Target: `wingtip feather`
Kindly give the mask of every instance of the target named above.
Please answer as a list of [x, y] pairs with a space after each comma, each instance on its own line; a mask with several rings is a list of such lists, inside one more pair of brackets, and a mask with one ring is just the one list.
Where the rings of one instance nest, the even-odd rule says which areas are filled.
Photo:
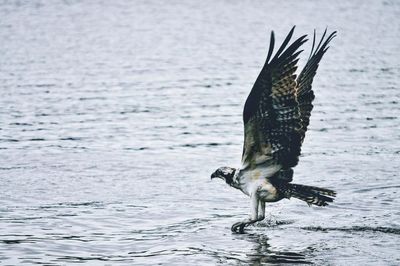
[[284, 50], [292, 37], [294, 32], [295, 27], [294, 25], [288, 34], [280, 47], [274, 57], [275, 58], [279, 57], [280, 55]]
[[316, 29], [314, 29], [313, 35], [313, 39], [312, 48], [310, 53], [309, 58], [310, 59], [313, 53], [315, 45], [316, 37]]
[[268, 53], [266, 61], [266, 63], [267, 65], [272, 55], [274, 47], [275, 39], [274, 35], [274, 31], [271, 31], [270, 44]]

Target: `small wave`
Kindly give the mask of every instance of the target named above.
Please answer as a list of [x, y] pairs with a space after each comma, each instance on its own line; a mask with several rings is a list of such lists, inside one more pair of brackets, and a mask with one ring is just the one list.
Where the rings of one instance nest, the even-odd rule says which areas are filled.
[[319, 231], [324, 232], [335, 231], [350, 232], [348, 233], [359, 232], [377, 232], [393, 234], [399, 235], [400, 233], [400, 229], [398, 228], [384, 227], [375, 227], [363, 226], [343, 227], [326, 227], [326, 228], [317, 226], [319, 227], [304, 227], [300, 229], [311, 231]]
[[377, 119], [386, 120], [393, 120], [398, 119], [398, 117], [392, 116], [386, 116], [382, 117], [377, 117]]
[[34, 115], [37, 117], [45, 117], [50, 116], [50, 114], [44, 113], [38, 113]]
[[151, 109], [145, 108], [147, 109], [136, 109], [128, 110], [120, 111], [119, 114], [128, 114], [143, 113], [149, 113], [153, 111], [157, 111], [158, 109], [156, 110], [155, 108]]
[[362, 193], [367, 192], [380, 190], [385, 189], [393, 189], [393, 188], [395, 189], [400, 188], [400, 185], [388, 185], [386, 186], [377, 186], [366, 188], [359, 189], [354, 191], [356, 193]]
[[128, 150], [139, 151], [152, 149], [149, 147], [140, 147], [136, 148], [126, 147], [128, 148], [124, 148], [124, 150]]
[[251, 258], [252, 256], [251, 262], [259, 264], [260, 263], [268, 263], [279, 264], [283, 263], [300, 264], [312, 264], [311, 262], [307, 261], [305, 255], [299, 253], [291, 252], [281, 252], [275, 251], [277, 252], [270, 252], [270, 254], [262, 254], [252, 255]]
[[64, 202], [46, 205], [40, 206], [39, 205], [38, 209], [42, 209], [61, 208], [68, 208], [72, 207], [74, 208], [84, 206], [89, 206], [96, 207], [103, 206], [105, 205], [101, 202], [95, 201], [92, 201], [88, 202]]
[[128, 253], [133, 257], [153, 257], [158, 256], [179, 255], [188, 256], [205, 255], [216, 258], [220, 261], [243, 263], [251, 263], [257, 265], [261, 263], [292, 263], [311, 264], [311, 262], [306, 261], [305, 255], [296, 252], [274, 251], [267, 249], [262, 252], [258, 252], [258, 251], [253, 254], [248, 254], [244, 256], [242, 253], [233, 251], [227, 251], [219, 249], [214, 250], [201, 247], [186, 247], [188, 248], [174, 249], [163, 249], [155, 251], [145, 250], [147, 251], [138, 251]]
[[265, 220], [261, 222], [256, 225], [258, 227], [275, 227], [283, 225], [287, 225], [295, 223], [295, 221], [293, 220], [281, 220], [283, 221], [274, 220], [270, 219], [272, 220]]
[[33, 166], [14, 166], [10, 167], [0, 167], [0, 170], [9, 170], [24, 169], [34, 169], [37, 167]]
[[0, 139], [1, 142], [18, 142], [21, 140], [15, 139]]
[[83, 139], [80, 137], [62, 137], [64, 138], [60, 138], [59, 140], [68, 141], [78, 141]]
[[5, 235], [0, 235], [0, 243], [12, 245], [18, 244], [31, 243], [35, 243], [36, 239], [35, 239], [34, 235], [28, 234], [3, 234]]
[[93, 255], [91, 256], [65, 256], [57, 257], [56, 259], [63, 262], [67, 262], [80, 263], [90, 261], [101, 261], [105, 262], [110, 261], [110, 262], [115, 261], [130, 261], [130, 258], [125, 256], [105, 256]]
[[98, 96], [99, 97], [81, 97], [77, 100], [83, 101], [92, 100], [104, 100], [108, 99], [106, 97], [102, 97]]
[[365, 69], [358, 69], [353, 68], [349, 69], [349, 72], [356, 72], [361, 73], [365, 72]]
[[20, 126], [33, 126], [33, 124], [31, 123], [17, 122], [12, 122], [14, 123], [10, 123], [9, 125]]
[[36, 84], [35, 86], [40, 88], [41, 87], [47, 88], [52, 87], [56, 87], [56, 84]]
[[34, 241], [27, 240], [23, 239], [2, 239], [4, 240], [0, 240], [0, 243], [7, 244], [15, 244], [30, 243], [34, 243]]
[[230, 142], [225, 143], [221, 143], [211, 142], [209, 143], [203, 143], [185, 144], [174, 146], [171, 148], [182, 147], [194, 148], [199, 147], [205, 147], [222, 146], [229, 146], [234, 144]]

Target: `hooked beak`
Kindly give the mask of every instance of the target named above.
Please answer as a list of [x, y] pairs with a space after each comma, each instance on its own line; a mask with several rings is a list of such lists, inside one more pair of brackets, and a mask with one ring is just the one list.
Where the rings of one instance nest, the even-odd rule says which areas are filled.
[[214, 172], [211, 176], [211, 179], [218, 177], [217, 176]]

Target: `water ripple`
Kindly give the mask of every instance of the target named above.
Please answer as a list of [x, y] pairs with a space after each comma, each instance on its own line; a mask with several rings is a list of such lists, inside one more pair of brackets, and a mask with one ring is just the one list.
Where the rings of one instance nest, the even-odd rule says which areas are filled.
[[[399, 1], [383, 0], [366, 0], [318, 2], [312, 0], [294, 1], [174, 1], [163, 5], [156, 1], [120, 1], [0, 1], [0, 260], [2, 265], [40, 264], [45, 265], [85, 264], [92, 265], [266, 265], [291, 263], [325, 265], [397, 265], [400, 259], [398, 248], [400, 202], [398, 198], [400, 82], [398, 20], [400, 9]], [[236, 167], [240, 165], [243, 137], [242, 108], [250, 89], [264, 63], [270, 30], [275, 30], [277, 43], [281, 42], [293, 24], [298, 24], [293, 37], [316, 30], [319, 37], [327, 25], [339, 34], [322, 60], [313, 83], [316, 98], [308, 132], [302, 148], [302, 154], [294, 176], [295, 182], [331, 188], [339, 191], [336, 201], [327, 208], [314, 208], [294, 199], [267, 204], [268, 218], [247, 229], [246, 234], [238, 235], [230, 231], [231, 224], [249, 218], [249, 198], [218, 180], [209, 181], [213, 169], [226, 165]], [[303, 53], [299, 62], [301, 69], [308, 54]], [[310, 39], [303, 47], [308, 52], [313, 43]]]

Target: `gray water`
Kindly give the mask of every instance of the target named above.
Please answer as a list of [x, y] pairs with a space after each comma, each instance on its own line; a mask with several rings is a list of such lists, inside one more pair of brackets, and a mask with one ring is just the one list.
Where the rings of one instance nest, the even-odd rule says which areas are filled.
[[[68, 265], [76, 263], [91, 265], [230, 265], [296, 263], [323, 265], [400, 265], [400, 201], [399, 197], [400, 109], [400, 1], [389, 1], [268, 1], [0, 1], [0, 265], [42, 264], [49, 265]], [[239, 166], [243, 139], [241, 111], [248, 93], [265, 59], [271, 30], [275, 30], [277, 41], [281, 42], [294, 23], [297, 35], [311, 34], [315, 27], [320, 34], [326, 27], [339, 32], [322, 62], [314, 83], [316, 98], [310, 126], [303, 147], [299, 165], [295, 169], [295, 182], [335, 189], [339, 193], [335, 203], [325, 208], [309, 207], [303, 202], [293, 199], [267, 205], [267, 218], [240, 235], [230, 233], [230, 226], [249, 215], [249, 198], [216, 180], [210, 181], [210, 174], [219, 166]], [[308, 52], [311, 45], [309, 41], [304, 47]]]

